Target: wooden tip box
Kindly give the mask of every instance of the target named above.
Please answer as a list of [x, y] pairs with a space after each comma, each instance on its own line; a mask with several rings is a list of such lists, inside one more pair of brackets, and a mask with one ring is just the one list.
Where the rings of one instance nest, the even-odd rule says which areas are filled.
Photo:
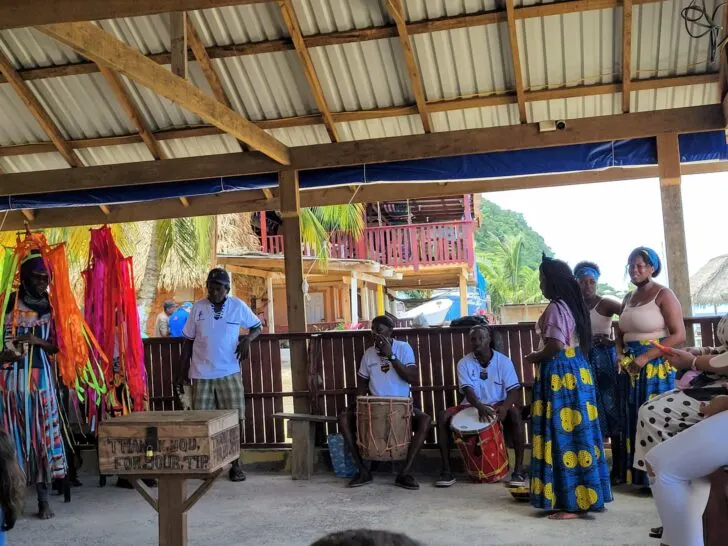
[[104, 421], [99, 428], [98, 441], [99, 469], [101, 474], [131, 475], [204, 474], [213, 472], [240, 457], [240, 437], [238, 411], [223, 410], [219, 411], [163, 411], [134, 413]]

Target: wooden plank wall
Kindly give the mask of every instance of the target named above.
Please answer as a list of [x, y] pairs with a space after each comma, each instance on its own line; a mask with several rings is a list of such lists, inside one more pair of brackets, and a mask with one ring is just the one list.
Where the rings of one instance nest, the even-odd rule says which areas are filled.
[[[244, 447], [281, 447], [288, 444], [282, 423], [271, 418], [273, 413], [292, 410], [293, 394], [306, 394], [284, 390], [284, 377], [290, 377], [290, 369], [281, 357], [281, 348], [286, 348], [289, 334], [263, 334], [251, 346], [251, 355], [242, 366], [246, 403], [246, 417], [242, 441]], [[468, 329], [407, 329], [396, 330], [396, 338], [408, 342], [412, 347], [420, 368], [420, 385], [413, 387], [414, 405], [437, 419], [440, 412], [458, 402], [456, 364], [469, 350]], [[336, 416], [346, 408], [355, 404], [358, 366], [364, 352], [370, 344], [368, 331], [342, 331], [304, 334], [311, 342], [310, 355], [315, 355], [317, 409], [322, 414]], [[173, 382], [180, 365], [181, 339], [145, 339], [145, 355], [149, 379], [150, 408], [154, 410], [178, 410], [182, 407], [174, 391]], [[511, 358], [524, 385], [522, 402], [524, 406], [530, 403], [530, 389], [534, 380], [534, 366], [523, 363], [522, 358], [538, 345], [533, 324], [492, 326], [496, 340], [496, 348]], [[703, 347], [717, 345], [715, 330], [720, 316], [685, 320], [687, 328], [691, 328]], [[318, 442], [325, 443], [325, 435], [337, 432], [338, 424], [330, 423], [319, 429]], [[437, 440], [434, 429], [426, 443], [432, 446]]]

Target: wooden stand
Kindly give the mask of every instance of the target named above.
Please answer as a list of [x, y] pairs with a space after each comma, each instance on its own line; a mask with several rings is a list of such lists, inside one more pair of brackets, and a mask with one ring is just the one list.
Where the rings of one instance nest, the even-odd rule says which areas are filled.
[[[115, 474], [127, 477], [134, 487], [159, 515], [159, 544], [163, 546], [185, 546], [187, 542], [187, 525], [186, 514], [210, 488], [225, 465], [238, 459], [240, 455], [240, 435], [237, 411], [186, 411], [182, 412], [145, 412], [128, 415], [104, 422], [99, 429], [99, 466], [101, 474]], [[142, 481], [145, 477], [158, 480], [158, 495], [156, 499]], [[188, 479], [203, 480], [195, 491], [187, 498], [186, 483]]]
[[[199, 476], [178, 476], [162, 475], [157, 478], [158, 484], [158, 496], [156, 500], [141, 479], [149, 477], [127, 476], [134, 487], [158, 514], [159, 530], [159, 546], [178, 546], [187, 544], [187, 511], [193, 507], [204, 495], [210, 488], [223, 469], [219, 469], [213, 473]], [[196, 490], [187, 498], [186, 481], [191, 478], [203, 480]]]

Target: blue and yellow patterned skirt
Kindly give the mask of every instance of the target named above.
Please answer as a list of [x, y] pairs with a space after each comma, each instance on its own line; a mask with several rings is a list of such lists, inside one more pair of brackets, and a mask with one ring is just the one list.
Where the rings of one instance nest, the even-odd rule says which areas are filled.
[[589, 362], [578, 348], [567, 347], [551, 360], [542, 362], [534, 385], [532, 406], [533, 442], [531, 465], [531, 503], [535, 508], [573, 512], [600, 510], [604, 508], [605, 503], [612, 501], [609, 471], [604, 451], [599, 419], [594, 381]]
[[[643, 403], [660, 394], [674, 389], [676, 372], [661, 355], [646, 364], [637, 377], [628, 382], [625, 429], [626, 472], [625, 481], [630, 484], [642, 486], [649, 486], [648, 475], [644, 471], [633, 469], [634, 459], [634, 445], [638, 420], [638, 412]], [[624, 350], [626, 355], [636, 357], [653, 348], [652, 344], [648, 341], [626, 342]]]

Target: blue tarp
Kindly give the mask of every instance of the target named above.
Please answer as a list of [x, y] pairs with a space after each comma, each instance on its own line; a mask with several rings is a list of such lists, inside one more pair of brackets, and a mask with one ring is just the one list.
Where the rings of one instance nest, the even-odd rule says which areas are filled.
[[[616, 166], [640, 166], [657, 164], [655, 138], [645, 138], [602, 143], [586, 144], [516, 151], [487, 153], [463, 156], [395, 162], [383, 164], [303, 171], [300, 175], [300, 188], [311, 188], [362, 183], [478, 179], [603, 169]], [[276, 174], [262, 175], [199, 180], [103, 189], [14, 196], [4, 199], [0, 205], [0, 211], [11, 209], [31, 209], [139, 202], [167, 198], [190, 197], [277, 186]], [[728, 148], [723, 130], [717, 132], [683, 135], [679, 137], [682, 162], [690, 162], [728, 159]]]

